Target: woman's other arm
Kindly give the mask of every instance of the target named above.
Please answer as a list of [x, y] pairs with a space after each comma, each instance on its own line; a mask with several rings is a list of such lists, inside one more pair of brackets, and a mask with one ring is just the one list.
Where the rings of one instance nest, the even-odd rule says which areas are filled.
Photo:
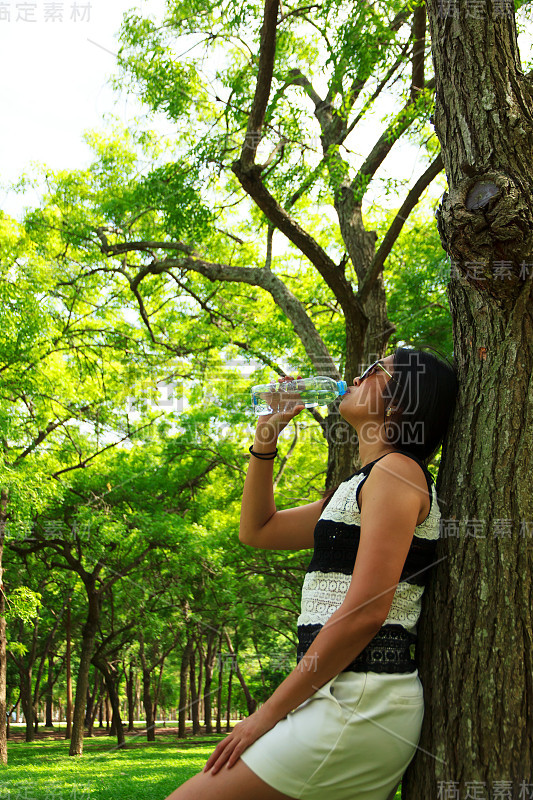
[[[274, 549], [295, 550], [312, 548], [314, 529], [322, 510], [323, 499], [299, 507], [278, 511], [275, 504], [273, 489], [273, 476], [274, 460], [263, 460], [251, 455], [244, 486], [240, 518], [239, 539], [243, 544], [262, 549]], [[253, 450], [258, 453], [267, 454], [275, 450], [279, 433], [304, 407], [301, 403], [289, 412], [274, 414], [260, 418], [257, 426]]]

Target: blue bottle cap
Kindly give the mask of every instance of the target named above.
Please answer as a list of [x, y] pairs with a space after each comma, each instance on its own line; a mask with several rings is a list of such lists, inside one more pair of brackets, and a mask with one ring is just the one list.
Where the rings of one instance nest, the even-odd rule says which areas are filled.
[[348, 385], [347, 387], [347, 382], [343, 380], [339, 380], [341, 381], [337, 381], [337, 386], [339, 393], [340, 396], [344, 395], [347, 391]]

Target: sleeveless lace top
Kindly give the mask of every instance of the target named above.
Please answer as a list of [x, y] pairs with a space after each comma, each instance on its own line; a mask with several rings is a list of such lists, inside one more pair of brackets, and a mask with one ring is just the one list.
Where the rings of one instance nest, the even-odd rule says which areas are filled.
[[[297, 661], [300, 661], [320, 629], [342, 603], [349, 587], [355, 563], [360, 536], [360, 519], [359, 492], [377, 458], [341, 483], [324, 508], [315, 529], [313, 557], [307, 569], [301, 595], [301, 612], [298, 618], [298, 642]], [[418, 462], [425, 474], [430, 498], [430, 514], [416, 527], [388, 615], [381, 628], [373, 639], [345, 670], [388, 672], [412, 672], [418, 667], [413, 653], [421, 607], [421, 599], [430, 574], [440, 530], [440, 513], [432, 474], [418, 458], [408, 453], [403, 453]]]

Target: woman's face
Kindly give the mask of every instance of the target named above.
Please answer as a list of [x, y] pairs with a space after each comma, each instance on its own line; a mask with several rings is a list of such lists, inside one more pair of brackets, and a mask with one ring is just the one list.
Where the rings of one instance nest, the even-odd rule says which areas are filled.
[[[357, 423], [368, 421], [383, 423], [385, 403], [382, 397], [383, 389], [391, 379], [383, 370], [377, 366], [362, 380], [357, 376], [353, 381], [353, 385], [348, 387], [348, 391], [343, 397], [339, 405], [339, 411], [345, 420], [355, 427]], [[394, 376], [393, 361], [393, 355], [378, 361]]]

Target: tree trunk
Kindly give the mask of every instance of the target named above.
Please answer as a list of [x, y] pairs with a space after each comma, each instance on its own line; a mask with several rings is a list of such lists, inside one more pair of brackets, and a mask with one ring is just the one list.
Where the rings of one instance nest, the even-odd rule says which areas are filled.
[[231, 728], [231, 709], [232, 687], [232, 682], [234, 670], [234, 658], [233, 656], [228, 660], [229, 668], [228, 681], [227, 696], [226, 719], [226, 732], [230, 732]]
[[87, 619], [82, 632], [82, 643], [75, 698], [72, 731], [69, 753], [72, 756], [81, 756], [83, 752], [83, 745], [85, 706], [91, 660], [94, 647], [94, 642], [100, 614], [100, 599], [93, 586], [88, 582], [86, 586], [88, 598], [88, 612]]
[[128, 715], [128, 732], [134, 732], [134, 675], [133, 666], [130, 660], [129, 670], [127, 674], [125, 670], [126, 682], [127, 701]]
[[106, 690], [105, 701], [104, 699], [105, 707], [105, 713], [106, 731], [107, 735], [110, 735], [111, 721], [111, 708], [108, 693]]
[[200, 718], [202, 711], [202, 702], [203, 698], [202, 694], [203, 668], [204, 656], [200, 637], [198, 637], [197, 644], [197, 649], [198, 655], [197, 662], [198, 666], [197, 687], [197, 702], [198, 724], [198, 728], [200, 728], [199, 718]]
[[192, 731], [193, 735], [198, 735], [200, 728], [198, 703], [199, 697], [196, 680], [196, 660], [195, 651], [192, 650], [189, 662], [190, 678], [189, 682], [191, 695], [191, 705]]
[[255, 710], [257, 706], [257, 701], [252, 697], [238, 664], [237, 658], [232, 646], [229, 634], [225, 631], [226, 642], [227, 642], [229, 651], [233, 657], [232, 664], [232, 668], [237, 676], [244, 693], [247, 705], [248, 715], [251, 715]]
[[162, 658], [160, 666], [156, 688], [154, 693], [153, 706], [153, 712], [154, 724], [157, 719], [157, 710], [158, 702], [165, 662], [165, 658]]
[[104, 686], [100, 672], [96, 668], [95, 673], [94, 691], [92, 695], [88, 698], [88, 702], [87, 706], [88, 710], [86, 720], [87, 736], [91, 738], [94, 734], [94, 725], [101, 697], [104, 691]]
[[102, 729], [104, 726], [104, 706], [105, 700], [104, 696], [102, 696], [99, 702], [98, 707], [99, 729]]
[[178, 727], [178, 734], [179, 738], [185, 738], [186, 736], [187, 707], [187, 677], [191, 653], [193, 645], [192, 637], [188, 637], [182, 656], [180, 670], [180, 689], [179, 704]]
[[155, 740], [155, 723], [153, 715], [153, 704], [150, 690], [151, 672], [148, 668], [143, 668], [142, 673], [143, 699], [143, 703], [145, 712], [147, 736], [147, 741], [154, 742]]
[[108, 662], [104, 657], [100, 656], [95, 659], [95, 664], [101, 672], [104, 678], [107, 691], [112, 710], [112, 715], [110, 735], [117, 735], [117, 747], [120, 748], [124, 746], [125, 742], [124, 730], [120, 711], [119, 688], [120, 677], [117, 669], [113, 664]]
[[48, 657], [48, 676], [45, 713], [45, 727], [53, 728], [52, 711], [53, 698], [52, 694], [53, 690], [53, 663], [54, 659], [52, 653]]
[[222, 641], [222, 636], [220, 636], [218, 644], [218, 675], [217, 698], [216, 733], [222, 733], [222, 702], [223, 680], [223, 671], [224, 661], [222, 657], [221, 647]]
[[141, 685], [140, 676], [137, 670], [135, 673], [135, 719], [140, 720], [141, 715], [140, 706], [141, 689]]
[[5, 529], [7, 518], [7, 509], [8, 497], [7, 490], [2, 489], [0, 493], [0, 765], [7, 765], [7, 759], [6, 701], [7, 697], [7, 645], [5, 611], [5, 601], [3, 577], [3, 551], [5, 536]]
[[93, 691], [91, 692], [87, 689], [87, 699], [85, 721], [85, 725], [88, 729], [92, 727], [92, 722], [94, 722], [95, 714], [95, 706], [100, 693], [103, 682], [101, 672], [95, 667], [94, 674]]
[[65, 630], [66, 640], [66, 728], [65, 739], [70, 740], [72, 732], [72, 716], [73, 712], [72, 703], [72, 686], [71, 663], [71, 608], [70, 603], [71, 601], [70, 596], [67, 601]]
[[145, 713], [147, 737], [147, 741], [155, 742], [155, 720], [156, 704], [152, 698], [151, 692], [152, 672], [153, 667], [150, 667], [145, 655], [144, 637], [141, 629], [139, 636], [139, 650], [142, 672], [143, 702]]
[[[87, 728], [88, 727], [95, 695], [96, 685], [95, 686], [92, 694], [90, 690], [87, 686], [86, 703], [85, 708], [84, 727]], [[98, 670], [95, 669], [95, 685], [96, 683]]]
[[212, 719], [212, 709], [211, 686], [216, 653], [216, 648], [215, 643], [217, 635], [214, 631], [210, 631], [207, 638], [207, 648], [204, 665], [205, 667], [205, 679], [203, 691], [204, 707], [204, 720], [206, 732], [209, 734], [213, 732]]
[[533, 631], [532, 627], [533, 559], [533, 418], [533, 313], [532, 290], [533, 260], [533, 96], [531, 78], [520, 70], [513, 5], [485, 4], [479, 20], [462, 0], [445, 16], [438, 0], [427, 0], [436, 78], [435, 128], [441, 143], [448, 184], [437, 214], [437, 224], [452, 266], [448, 291], [454, 326], [454, 352], [461, 390], [444, 451], [436, 488], [444, 522], [436, 557], [441, 559], [428, 586], [418, 629], [420, 676], [425, 689], [425, 716], [418, 752], [402, 780], [402, 796], [408, 800], [450, 791], [463, 798], [472, 786], [492, 787], [504, 783], [508, 799], [524, 798], [533, 772]]
[[32, 674], [31, 670], [19, 669], [20, 681], [20, 698], [25, 721], [25, 738], [26, 742], [34, 742], [35, 734], [34, 720], [35, 712], [32, 697]]

